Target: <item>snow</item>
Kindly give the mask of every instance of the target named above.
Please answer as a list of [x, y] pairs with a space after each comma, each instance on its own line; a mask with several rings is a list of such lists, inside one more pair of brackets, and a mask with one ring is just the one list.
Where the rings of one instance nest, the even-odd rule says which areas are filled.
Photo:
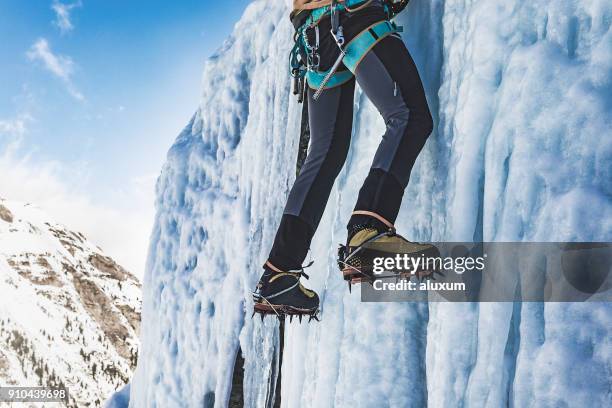
[[[612, 241], [612, 146], [611, 129], [612, 41], [612, 3], [601, 0], [518, 1], [496, 0], [413, 0], [399, 22], [406, 28], [403, 36], [420, 70], [437, 127], [416, 164], [397, 225], [404, 236], [421, 241]], [[204, 67], [202, 98], [194, 117], [172, 146], [157, 185], [157, 213], [144, 282], [142, 348], [131, 390], [130, 407], [146, 407], [227, 406], [235, 354], [240, 346], [245, 358], [245, 406], [264, 406], [277, 324], [250, 319], [251, 294], [273, 238], [293, 178], [301, 108], [291, 96], [286, 62], [293, 28], [287, 18], [290, 1], [256, 0], [248, 7], [233, 34]], [[323, 322], [309, 325], [288, 324], [286, 330], [281, 394], [283, 407], [384, 406], [394, 407], [499, 406], [610, 406], [611, 311], [608, 303], [525, 304], [359, 303], [359, 291], [349, 294], [335, 265], [335, 247], [346, 238], [344, 227], [385, 126], [373, 106], [358, 89], [356, 93], [354, 135], [350, 156], [335, 186], [312, 247], [313, 267], [308, 285], [321, 294]]]
[[135, 277], [115, 264], [116, 269], [102, 267], [96, 260], [107, 259], [101, 250], [82, 235], [56, 223], [42, 211], [33, 205], [0, 199], [0, 324], [0, 383], [24, 386], [61, 385], [67, 387], [70, 397], [69, 406], [101, 406], [102, 402], [130, 378], [138, 350], [137, 323], [133, 318], [140, 313], [140, 284]]

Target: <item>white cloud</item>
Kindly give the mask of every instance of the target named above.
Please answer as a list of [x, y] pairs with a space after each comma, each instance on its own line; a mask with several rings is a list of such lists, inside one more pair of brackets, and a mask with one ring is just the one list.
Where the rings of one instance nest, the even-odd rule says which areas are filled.
[[54, 23], [59, 29], [62, 34], [72, 31], [74, 28], [71, 18], [70, 14], [73, 9], [82, 6], [80, 1], [70, 4], [64, 4], [59, 1], [55, 0], [51, 7], [55, 14], [55, 19]]
[[[39, 207], [56, 220], [71, 229], [84, 233], [88, 238], [130, 271], [139, 276], [143, 275], [148, 244], [154, 216], [154, 178], [146, 177], [132, 181], [113, 197], [108, 197], [104, 202], [96, 201], [87, 193], [79, 190], [76, 186], [79, 172], [73, 165], [51, 161], [43, 161], [33, 158], [31, 154], [23, 151], [22, 142], [17, 139], [0, 146], [0, 197], [15, 201], [28, 202]], [[10, 132], [24, 133], [27, 129], [21, 126], [18, 121], [0, 121], [0, 142]], [[118, 205], [125, 200], [130, 200], [135, 204], [128, 209]], [[92, 191], [96, 191], [95, 181], [87, 187]], [[108, 204], [115, 202], [118, 206]]]
[[66, 85], [69, 93], [78, 100], [84, 100], [84, 96], [77, 90], [72, 81], [72, 76], [74, 72], [74, 62], [70, 57], [54, 54], [51, 49], [47, 40], [43, 38], [40, 38], [32, 45], [26, 54], [31, 61], [38, 61], [42, 63], [44, 68], [63, 81]]
[[0, 142], [5, 142], [6, 144], [9, 140], [13, 142], [18, 141], [24, 136], [26, 131], [27, 125], [33, 118], [28, 114], [21, 114], [16, 118], [8, 120], [4, 120], [0, 119]]
[[55, 55], [50, 49], [48, 41], [44, 38], [40, 38], [33, 44], [27, 54], [28, 58], [33, 61], [37, 60], [43, 63], [45, 68], [58, 77], [66, 81], [70, 81], [73, 71], [74, 64], [71, 58], [59, 55]]

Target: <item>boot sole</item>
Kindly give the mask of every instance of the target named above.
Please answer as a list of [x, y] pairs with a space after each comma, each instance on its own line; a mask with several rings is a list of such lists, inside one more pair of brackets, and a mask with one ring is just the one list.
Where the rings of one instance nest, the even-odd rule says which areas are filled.
[[[365, 272], [358, 268], [345, 268], [341, 270], [345, 281], [350, 281], [351, 284], [372, 283], [376, 278], [372, 277], [371, 273]], [[403, 273], [395, 274], [392, 276], [379, 277], [378, 279], [403, 278], [411, 278], [412, 276], [416, 276], [419, 279], [426, 279], [429, 277], [433, 276], [436, 271], [420, 270], [414, 275], [410, 273]]]
[[[367, 262], [360, 267], [350, 266], [345, 263], [341, 268], [344, 280], [351, 284], [364, 283], [372, 283], [378, 279], [406, 278], [408, 279], [415, 275], [419, 279], [434, 279], [434, 275], [440, 271], [424, 269], [418, 270], [414, 275], [406, 272], [399, 272], [389, 271], [393, 275], [388, 275], [375, 277], [373, 273], [373, 267], [370, 260], [375, 257], [385, 257], [390, 254], [387, 252], [367, 247], [364, 247], [364, 253], [361, 257], [365, 256]], [[419, 255], [436, 256], [440, 256], [440, 251], [434, 246], [423, 250], [405, 254], [414, 256]], [[347, 254], [351, 252], [354, 247], [346, 247], [340, 244], [339, 255], [342, 250]]]
[[288, 305], [272, 305], [260, 303], [255, 303], [254, 307], [254, 311], [258, 313], [267, 314], [297, 315], [313, 315], [318, 311], [318, 307], [311, 309], [306, 309], [298, 308]]

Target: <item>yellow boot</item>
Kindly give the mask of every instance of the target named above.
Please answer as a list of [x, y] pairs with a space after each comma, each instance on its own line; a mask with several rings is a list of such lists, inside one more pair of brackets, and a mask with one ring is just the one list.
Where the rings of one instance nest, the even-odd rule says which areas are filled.
[[[433, 274], [434, 270], [428, 270], [424, 258], [438, 258], [440, 254], [437, 248], [430, 244], [417, 243], [409, 241], [397, 233], [393, 225], [378, 214], [364, 211], [357, 211], [353, 214], [364, 215], [369, 215], [383, 223], [388, 228], [385, 232], [372, 227], [365, 226], [350, 237], [346, 246], [340, 245], [338, 263], [345, 280], [349, 281], [349, 289], [350, 283], [371, 282], [378, 278], [416, 275], [420, 278]], [[396, 261], [393, 268], [385, 267], [384, 262], [386, 258], [392, 258]], [[423, 258], [418, 264], [412, 261], [419, 258]]]

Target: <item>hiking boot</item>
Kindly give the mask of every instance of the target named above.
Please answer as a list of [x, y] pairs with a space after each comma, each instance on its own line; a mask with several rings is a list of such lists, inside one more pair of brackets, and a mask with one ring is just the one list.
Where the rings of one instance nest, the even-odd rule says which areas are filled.
[[306, 288], [301, 284], [300, 279], [302, 276], [308, 279], [308, 275], [302, 269], [298, 270], [285, 271], [279, 270], [267, 262], [262, 275], [253, 294], [254, 303], [254, 312], [262, 315], [271, 314], [276, 315], [280, 318], [286, 315], [292, 316], [296, 315], [300, 317], [306, 315], [315, 319], [319, 308], [319, 297], [316, 292]]
[[394, 258], [398, 255], [406, 255], [411, 258], [436, 258], [440, 256], [439, 250], [434, 245], [411, 242], [399, 235], [392, 226], [386, 230], [364, 224], [349, 227], [349, 237], [346, 245], [340, 245], [338, 252], [338, 264], [345, 280], [349, 282], [349, 290], [351, 283], [372, 282], [376, 279], [387, 278], [410, 277], [414, 275], [420, 278], [433, 277], [435, 270], [429, 270], [424, 263], [414, 270], [403, 268], [399, 269], [395, 268], [385, 269], [385, 274], [378, 275], [374, 274], [374, 258]]

